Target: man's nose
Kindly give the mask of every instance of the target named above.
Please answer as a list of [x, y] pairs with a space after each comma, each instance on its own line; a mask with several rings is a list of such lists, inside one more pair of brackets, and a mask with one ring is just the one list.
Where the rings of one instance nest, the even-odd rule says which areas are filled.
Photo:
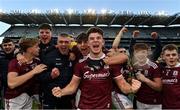
[[86, 44], [83, 42], [82, 41], [81, 46], [84, 46]]
[[170, 55], [170, 58], [173, 58], [173, 55]]

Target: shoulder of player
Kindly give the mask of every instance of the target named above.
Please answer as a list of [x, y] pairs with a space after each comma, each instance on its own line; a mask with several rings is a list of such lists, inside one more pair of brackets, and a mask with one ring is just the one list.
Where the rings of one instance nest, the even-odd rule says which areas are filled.
[[9, 65], [19, 65], [19, 63], [17, 59], [16, 58], [12, 59], [9, 63]]
[[158, 64], [149, 60], [148, 63], [148, 65], [152, 67], [154, 69], [158, 68], [159, 67]]
[[88, 62], [86, 58], [84, 61], [83, 59], [80, 63], [79, 60], [76, 64], [76, 65], [81, 66], [83, 66], [87, 64]]

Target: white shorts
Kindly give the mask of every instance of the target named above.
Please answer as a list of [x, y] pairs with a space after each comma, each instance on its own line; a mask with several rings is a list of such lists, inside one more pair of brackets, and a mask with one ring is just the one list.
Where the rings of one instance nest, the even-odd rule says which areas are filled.
[[20, 109], [24, 109], [31, 110], [32, 108], [32, 98], [26, 93], [22, 93], [22, 94], [14, 98], [10, 99], [5, 99], [5, 109], [8, 110]]
[[122, 94], [116, 93], [118, 92], [113, 91], [112, 94], [112, 102], [116, 109], [129, 109], [133, 108], [133, 104], [131, 100], [126, 96]]
[[80, 100], [81, 90], [79, 88], [78, 91], [76, 93], [75, 101], [75, 105], [77, 108]]
[[142, 109], [155, 110], [161, 110], [162, 109], [162, 105], [160, 104], [155, 104], [157, 105], [153, 104], [145, 104], [138, 101], [136, 101], [137, 105], [137, 109]]

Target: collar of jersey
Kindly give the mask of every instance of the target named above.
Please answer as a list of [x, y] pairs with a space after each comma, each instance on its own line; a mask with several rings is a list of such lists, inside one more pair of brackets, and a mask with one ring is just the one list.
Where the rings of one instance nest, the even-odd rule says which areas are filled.
[[101, 57], [97, 58], [92, 58], [89, 53], [87, 56], [87, 58], [90, 58], [92, 60], [100, 60], [104, 58], [105, 58], [105, 54], [103, 52], [103, 54]]

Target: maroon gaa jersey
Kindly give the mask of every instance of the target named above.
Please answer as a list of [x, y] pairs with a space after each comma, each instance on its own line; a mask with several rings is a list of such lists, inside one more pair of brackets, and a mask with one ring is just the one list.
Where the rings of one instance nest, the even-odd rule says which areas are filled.
[[[35, 89], [37, 85], [36, 86], [37, 82], [36, 84], [37, 79], [34, 77], [30, 79], [23, 84], [13, 89], [11, 89], [8, 87], [5, 94], [5, 98], [7, 99], [11, 99], [16, 97], [23, 93], [29, 93], [27, 94], [31, 95], [35, 92], [34, 89]], [[28, 64], [20, 65], [16, 59], [14, 59], [10, 61], [9, 66], [8, 72], [17, 72], [19, 76], [24, 74], [30, 71], [36, 66], [41, 63], [40, 62], [38, 59], [33, 59], [33, 61], [32, 62]]]
[[[138, 101], [146, 104], [161, 104], [161, 92], [156, 91], [154, 90], [145, 83], [142, 83], [140, 88], [136, 94], [137, 98]], [[141, 72], [145, 77], [151, 80], [153, 80], [153, 78], [161, 78], [161, 71], [158, 65], [155, 63], [149, 60], [148, 60], [145, 66], [144, 64], [142, 68], [144, 69]]]
[[93, 68], [89, 67], [88, 64], [88, 60], [86, 60], [82, 62], [77, 64], [75, 68], [74, 75], [81, 78], [80, 88], [81, 92], [80, 101], [78, 107], [78, 108], [83, 109], [110, 109], [112, 101], [111, 101], [112, 83], [112, 79], [121, 75], [119, 65], [114, 65], [110, 66], [104, 65], [104, 67], [96, 71], [93, 71]]
[[162, 98], [163, 102], [162, 104], [162, 108], [167, 109], [180, 109], [180, 67], [175, 67], [173, 68], [164, 68], [163, 71], [162, 75], [163, 87], [163, 94]]

